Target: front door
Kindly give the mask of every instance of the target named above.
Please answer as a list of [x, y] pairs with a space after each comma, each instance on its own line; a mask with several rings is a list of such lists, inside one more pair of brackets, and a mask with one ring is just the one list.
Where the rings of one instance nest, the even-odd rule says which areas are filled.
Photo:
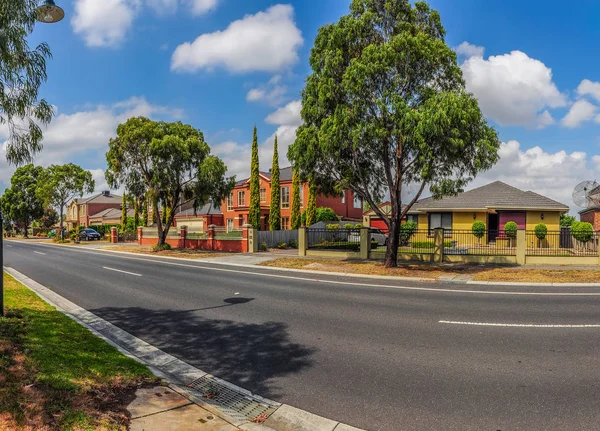
[[499, 231], [499, 218], [498, 214], [488, 214], [488, 232], [489, 242], [495, 242], [497, 235], [498, 237]]

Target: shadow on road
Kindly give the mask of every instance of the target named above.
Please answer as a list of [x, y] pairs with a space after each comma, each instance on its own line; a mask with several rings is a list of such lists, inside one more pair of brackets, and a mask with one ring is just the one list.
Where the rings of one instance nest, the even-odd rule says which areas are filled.
[[[137, 307], [125, 308], [108, 307], [88, 310], [151, 344], [203, 370], [265, 397], [277, 398], [283, 394], [274, 380], [278, 377], [299, 372], [312, 365], [311, 356], [315, 353], [315, 349], [292, 342], [284, 324], [275, 322], [267, 322], [259, 324], [240, 323], [227, 320], [210, 320], [197, 315], [196, 310], [151, 310]], [[223, 306], [230, 306], [250, 301], [250, 298], [234, 298]]]

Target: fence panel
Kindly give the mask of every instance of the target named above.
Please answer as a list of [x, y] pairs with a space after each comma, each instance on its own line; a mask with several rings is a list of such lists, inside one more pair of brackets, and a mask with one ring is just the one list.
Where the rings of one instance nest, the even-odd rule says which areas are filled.
[[119, 232], [118, 235], [118, 242], [136, 242], [137, 240], [137, 232]]
[[293, 240], [297, 245], [298, 239], [298, 230], [280, 230], [276, 231], [258, 231], [258, 240], [259, 244], [266, 243], [267, 247], [271, 248], [275, 247], [281, 243], [289, 244]]
[[310, 249], [330, 250], [349, 251], [360, 251], [360, 230], [356, 229], [315, 229], [311, 228], [307, 230], [307, 248]]
[[575, 236], [569, 231], [562, 230], [560, 231], [549, 231], [544, 235], [536, 235], [535, 231], [526, 231], [526, 255], [533, 256], [543, 256], [576, 257], [587, 256], [594, 257], [598, 256], [598, 250], [599, 234], [594, 232], [587, 235], [581, 234]]
[[[407, 254], [433, 254], [435, 250], [435, 244], [433, 235], [433, 231], [429, 231], [426, 229], [407, 230], [401, 229], [399, 240], [399, 244], [398, 253]], [[371, 251], [385, 252], [387, 249], [387, 245], [389, 238], [389, 229], [380, 229], [370, 228], [371, 246]]]
[[477, 232], [470, 230], [447, 230], [444, 234], [444, 254], [449, 255], [468, 255], [491, 256], [511, 256], [516, 255], [516, 238], [507, 236], [504, 231], [490, 230], [485, 230]]
[[227, 231], [226, 227], [221, 226], [217, 226], [216, 228], [215, 226], [215, 239], [239, 239], [243, 238], [242, 231], [238, 230], [233, 230]]

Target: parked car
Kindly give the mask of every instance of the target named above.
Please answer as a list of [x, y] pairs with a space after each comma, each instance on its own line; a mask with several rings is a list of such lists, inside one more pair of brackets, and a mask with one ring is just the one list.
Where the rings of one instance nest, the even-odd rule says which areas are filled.
[[79, 232], [79, 239], [82, 240], [86, 241], [93, 240], [100, 240], [102, 237], [99, 233], [92, 229], [84, 229]]
[[[375, 228], [370, 228], [369, 231], [371, 238], [371, 242], [377, 242], [378, 245], [383, 246], [387, 246], [388, 239], [388, 235], [379, 229]], [[353, 232], [348, 235], [348, 242], [352, 242], [356, 243], [360, 242], [360, 233], [357, 229], [357, 231]]]

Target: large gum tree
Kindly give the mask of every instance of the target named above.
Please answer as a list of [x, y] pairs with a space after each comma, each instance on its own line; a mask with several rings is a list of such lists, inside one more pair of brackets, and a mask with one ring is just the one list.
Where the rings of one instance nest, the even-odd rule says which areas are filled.
[[[219, 158], [210, 154], [210, 147], [204, 140], [202, 132], [189, 125], [178, 122], [153, 121], [144, 117], [128, 118], [128, 120], [117, 127], [117, 136], [109, 141], [109, 150], [106, 155], [108, 166], [105, 176], [110, 186], [116, 188], [123, 184], [127, 190], [144, 190], [154, 208], [153, 217], [158, 230], [158, 246], [164, 245], [178, 206], [191, 202], [196, 210], [210, 201], [220, 203], [231, 191], [235, 183], [235, 177], [225, 178], [227, 168]], [[164, 223], [157, 208], [160, 201], [163, 205], [163, 212], [166, 216]]]
[[[338, 194], [348, 187], [367, 203], [385, 222], [390, 230], [385, 263], [387, 267], [397, 266], [400, 221], [427, 187], [435, 198], [457, 193], [480, 172], [493, 166], [498, 159], [499, 142], [496, 131], [486, 123], [473, 95], [468, 93], [454, 52], [444, 41], [445, 32], [439, 14], [422, 1], [412, 5], [408, 0], [352, 0], [349, 13], [334, 24], [326, 25], [319, 30], [310, 57], [311, 72], [302, 95], [302, 117], [304, 124], [298, 129], [296, 142], [289, 149], [288, 156], [305, 179], [312, 176], [321, 192]], [[416, 185], [417, 193], [403, 208], [402, 195], [407, 185]], [[389, 197], [392, 208], [391, 215], [384, 214], [375, 204]]]

